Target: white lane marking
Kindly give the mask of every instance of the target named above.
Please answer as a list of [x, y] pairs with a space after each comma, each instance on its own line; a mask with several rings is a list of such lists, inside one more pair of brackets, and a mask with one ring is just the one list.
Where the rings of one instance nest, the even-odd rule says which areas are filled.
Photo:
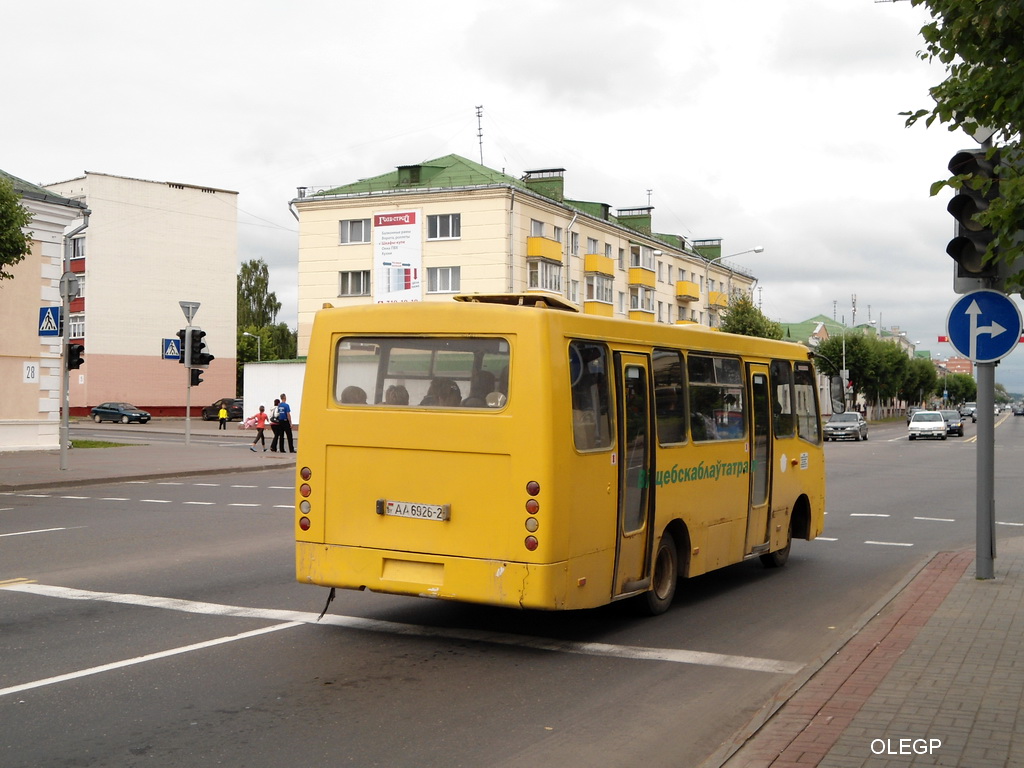
[[1024, 523], [1014, 522], [1006, 522], [996, 521], [997, 526], [998, 525], [1010, 526], [1015, 527], [1020, 527], [1024, 526]]
[[91, 497], [82, 496], [64, 495], [59, 497], [62, 499], [79, 500], [87, 500], [91, 498]]
[[124, 497], [104, 497], [99, 499], [105, 501], [129, 501], [129, 499]]
[[182, 504], [189, 505], [212, 505], [216, 502], [201, 501], [186, 501]]
[[140, 499], [139, 502], [150, 503], [171, 503], [171, 500], [165, 499]]
[[33, 498], [49, 498], [52, 496], [49, 494], [37, 494], [23, 493], [18, 495], [22, 497]]
[[911, 543], [890, 542], [876, 541], [868, 540], [863, 543], [867, 544], [885, 546], [910, 547], [915, 546]]
[[166, 650], [102, 665], [48, 678], [0, 689], [0, 697], [28, 690], [84, 677], [181, 654], [186, 653], [294, 627], [302, 626], [304, 622], [289, 622], [229, 636], [222, 637], [186, 646]]
[[218, 487], [221, 485], [218, 483], [194, 483], [193, 485], [197, 486], [206, 487]]
[[253, 485], [232, 485], [229, 487], [234, 488], [245, 488], [249, 489], [253, 488], [257, 488], [259, 486]]
[[295, 505], [291, 504], [289, 505], [274, 505], [274, 508], [287, 509], [294, 509]]
[[920, 517], [916, 516], [912, 519], [926, 521], [951, 522], [955, 522], [955, 519], [949, 518], [925, 517]]
[[[422, 637], [438, 637], [585, 655], [692, 664], [791, 675], [802, 669], [803, 664], [779, 660], [676, 649], [626, 646], [600, 643], [575, 642], [462, 628], [442, 628], [336, 615], [325, 615], [319, 623], [364, 631]], [[317, 624], [319, 614], [287, 610], [251, 608], [145, 595], [99, 592], [30, 583], [0, 584], [1, 589], [63, 599], [90, 600], [158, 608], [209, 615], [253, 618], [292, 623]]]
[[228, 506], [231, 507], [259, 507], [263, 505], [256, 503], [229, 503]]
[[838, 539], [833, 537], [825, 537], [819, 536], [814, 539], [816, 541], [820, 541], [833, 542], [838, 541]]
[[274, 489], [287, 490], [294, 491], [294, 486], [271, 486], [267, 487], [270, 489]]
[[889, 514], [877, 513], [851, 513], [850, 516], [853, 517], [864, 517], [887, 518], [891, 516]]
[[179, 486], [185, 483], [178, 481], [160, 481], [155, 484], [160, 485], [166, 485]]
[[7, 537], [24, 535], [48, 532], [68, 530], [63, 527], [56, 527], [54, 528], [42, 529], [23, 531], [1, 534], [0, 537]]

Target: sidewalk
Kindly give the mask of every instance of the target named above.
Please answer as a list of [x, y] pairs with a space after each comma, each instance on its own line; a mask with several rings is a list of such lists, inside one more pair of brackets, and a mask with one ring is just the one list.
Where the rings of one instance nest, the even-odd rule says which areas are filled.
[[[184, 419], [155, 419], [145, 425], [118, 426], [102, 425], [111, 429], [110, 442], [132, 442], [127, 447], [73, 448], [67, 452], [67, 470], [60, 470], [60, 450], [0, 452], [0, 492], [44, 488], [74, 487], [100, 483], [241, 471], [253, 471], [294, 466], [295, 454], [266, 452], [253, 453], [248, 448], [256, 434], [251, 430], [239, 430], [236, 422], [229, 423], [226, 431], [217, 431], [217, 422], [204, 422], [194, 417], [191, 421], [191, 444], [186, 446]], [[91, 422], [79, 422], [71, 426], [89, 427]], [[217, 437], [217, 443], [206, 442], [212, 435]], [[271, 436], [268, 428], [266, 437], [269, 448]], [[73, 427], [72, 440], [77, 439]]]
[[1024, 639], [1024, 537], [999, 541], [993, 580], [975, 580], [974, 549], [938, 553], [830, 659], [787, 699], [758, 731], [728, 759], [714, 763], [729, 768], [810, 768], [881, 768], [885, 766], [961, 766], [965, 768], [1001, 768], [1024, 765]]

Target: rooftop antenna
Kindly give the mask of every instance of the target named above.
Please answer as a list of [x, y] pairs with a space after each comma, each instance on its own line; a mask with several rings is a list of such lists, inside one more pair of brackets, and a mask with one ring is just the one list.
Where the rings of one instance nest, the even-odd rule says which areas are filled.
[[651, 205], [651, 201], [653, 189], [648, 189], [646, 190], [647, 196], [647, 202], [649, 208]]
[[482, 131], [482, 119], [483, 105], [476, 105], [476, 115], [478, 122], [478, 139], [479, 147], [480, 165], [484, 164], [483, 158]]

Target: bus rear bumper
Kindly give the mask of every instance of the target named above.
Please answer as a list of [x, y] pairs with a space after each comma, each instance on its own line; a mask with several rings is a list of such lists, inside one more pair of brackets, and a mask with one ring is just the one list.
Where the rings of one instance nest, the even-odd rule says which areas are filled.
[[599, 596], [597, 585], [588, 589], [585, 579], [574, 584], [572, 595], [567, 594], [570, 567], [567, 562], [543, 564], [429, 555], [304, 542], [298, 542], [296, 550], [297, 581], [323, 586], [443, 599], [523, 609], [560, 610], [592, 607], [608, 602], [608, 592]]

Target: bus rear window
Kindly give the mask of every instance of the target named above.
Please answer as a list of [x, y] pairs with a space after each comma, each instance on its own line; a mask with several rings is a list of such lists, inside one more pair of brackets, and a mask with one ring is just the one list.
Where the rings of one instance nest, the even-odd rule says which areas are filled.
[[366, 405], [406, 407], [499, 409], [507, 403], [510, 348], [508, 341], [501, 338], [383, 337], [343, 337], [336, 346], [334, 396], [336, 402], [345, 405]]

